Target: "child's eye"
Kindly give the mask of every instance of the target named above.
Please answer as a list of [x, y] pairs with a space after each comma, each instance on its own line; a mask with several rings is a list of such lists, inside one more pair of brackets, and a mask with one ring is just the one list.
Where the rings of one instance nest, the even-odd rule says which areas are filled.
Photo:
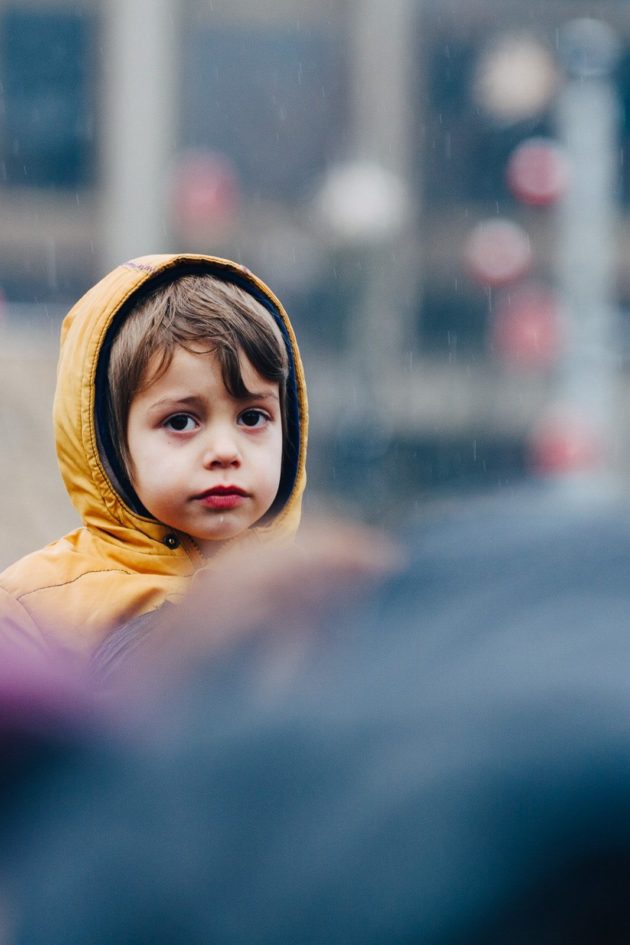
[[191, 432], [198, 425], [192, 416], [185, 414], [176, 414], [167, 418], [164, 422], [165, 427], [176, 432]]
[[261, 427], [270, 420], [269, 415], [265, 412], [259, 409], [250, 408], [242, 413], [239, 418], [239, 423], [247, 427], [252, 428]]

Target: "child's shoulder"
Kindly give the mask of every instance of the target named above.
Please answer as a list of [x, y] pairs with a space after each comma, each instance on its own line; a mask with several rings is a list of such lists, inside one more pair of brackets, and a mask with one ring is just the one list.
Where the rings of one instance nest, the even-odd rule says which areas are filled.
[[76, 579], [85, 572], [86, 562], [70, 551], [71, 545], [65, 536], [19, 559], [0, 573], [0, 639], [2, 643], [29, 640], [45, 646], [46, 636], [46, 625], [51, 616], [51, 604], [50, 593]]
[[115, 627], [162, 604], [166, 598], [174, 598], [183, 593], [187, 579], [179, 573], [158, 573], [157, 569], [135, 570], [123, 554], [108, 553], [108, 543], [95, 536], [87, 528], [81, 528], [20, 559], [0, 574], [0, 639], [6, 625], [23, 630], [26, 635], [32, 636], [37, 633], [49, 640], [54, 640], [71, 649], [87, 650], [96, 645]]
[[84, 556], [73, 553], [74, 539], [82, 529], [51, 542], [45, 546], [20, 558], [0, 573], [0, 587], [18, 598], [46, 587], [66, 583], [79, 577], [89, 565]]

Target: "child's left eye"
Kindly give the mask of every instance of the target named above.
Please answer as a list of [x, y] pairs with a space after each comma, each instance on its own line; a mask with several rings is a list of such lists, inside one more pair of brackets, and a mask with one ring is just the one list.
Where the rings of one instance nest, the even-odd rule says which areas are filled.
[[176, 432], [191, 432], [196, 426], [196, 422], [192, 417], [186, 414], [177, 414], [171, 416], [164, 422], [164, 426]]
[[263, 426], [267, 422], [269, 421], [269, 416], [264, 411], [257, 409], [248, 409], [241, 414], [238, 422], [247, 427], [252, 428]]

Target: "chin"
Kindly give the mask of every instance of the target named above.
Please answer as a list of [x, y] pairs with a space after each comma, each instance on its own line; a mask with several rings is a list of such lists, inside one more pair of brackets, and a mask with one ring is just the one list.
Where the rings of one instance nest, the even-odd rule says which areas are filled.
[[248, 529], [227, 529], [223, 532], [216, 532], [210, 535], [198, 536], [195, 540], [203, 546], [209, 546], [210, 548], [214, 544], [218, 544], [238, 538], [245, 533]]

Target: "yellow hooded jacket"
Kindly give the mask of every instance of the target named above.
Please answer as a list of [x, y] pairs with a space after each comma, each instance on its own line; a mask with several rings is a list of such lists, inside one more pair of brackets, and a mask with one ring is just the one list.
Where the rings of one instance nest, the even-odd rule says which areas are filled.
[[307, 397], [302, 365], [293, 329], [280, 302], [263, 282], [242, 266], [228, 260], [194, 254], [145, 256], [125, 263], [106, 276], [77, 302], [63, 321], [54, 410], [54, 426], [59, 465], [68, 493], [84, 524], [75, 531], [18, 561], [0, 574], [0, 635], [5, 640], [32, 641], [45, 646], [56, 644], [78, 651], [90, 650], [119, 625], [183, 594], [193, 573], [208, 565], [189, 536], [178, 533], [134, 508], [133, 498], [126, 496], [107, 449], [103, 396], [109, 346], [121, 321], [134, 303], [158, 283], [191, 272], [206, 272], [236, 283], [256, 297], [273, 315], [287, 344], [290, 366], [287, 403], [288, 455], [285, 459], [274, 518], [249, 530], [247, 536], [265, 542], [290, 538], [298, 527], [306, 478], [305, 466], [308, 420]]

